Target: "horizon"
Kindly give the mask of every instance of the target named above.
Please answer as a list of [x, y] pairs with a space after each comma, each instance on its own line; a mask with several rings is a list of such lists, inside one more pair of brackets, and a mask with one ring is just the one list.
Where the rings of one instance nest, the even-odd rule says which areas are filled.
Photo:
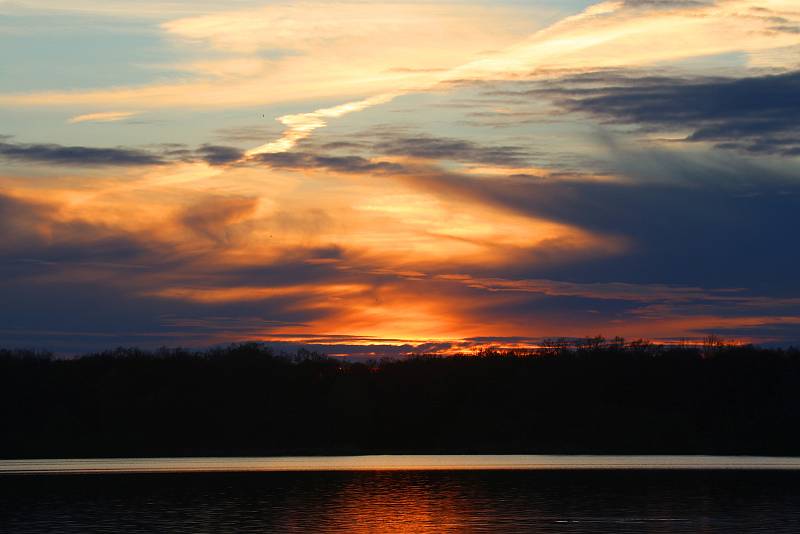
[[452, 1], [318, 2], [97, 1], [0, 1], [0, 229], [0, 347], [33, 347], [62, 354], [86, 353], [117, 346], [203, 348], [249, 341], [342, 355], [470, 352], [489, 347], [531, 349], [546, 338], [581, 339], [599, 332], [660, 343], [702, 343], [708, 335], [768, 347], [800, 346], [800, 288], [797, 225], [800, 200], [800, 15], [791, 0]]
[[126, 346], [110, 346], [82, 352], [59, 352], [35, 346], [0, 347], [0, 356], [16, 358], [41, 358], [61, 360], [73, 360], [88, 357], [104, 356], [121, 357], [135, 356], [160, 357], [186, 356], [197, 357], [219, 356], [243, 351], [264, 356], [287, 358], [295, 362], [318, 357], [361, 363], [432, 357], [477, 357], [498, 356], [521, 357], [543, 357], [586, 352], [600, 352], [643, 353], [654, 355], [672, 351], [690, 351], [702, 356], [707, 357], [733, 350], [748, 350], [773, 354], [782, 352], [791, 353], [800, 349], [794, 345], [761, 345], [739, 340], [722, 338], [712, 334], [701, 340], [680, 339], [670, 340], [627, 339], [619, 337], [607, 338], [601, 335], [570, 338], [542, 338], [535, 341], [505, 345], [494, 343], [456, 345], [452, 343], [430, 343], [420, 346], [408, 345], [321, 345], [294, 343], [280, 343], [257, 341], [237, 341], [205, 346], [194, 346], [182, 345], [150, 347]]

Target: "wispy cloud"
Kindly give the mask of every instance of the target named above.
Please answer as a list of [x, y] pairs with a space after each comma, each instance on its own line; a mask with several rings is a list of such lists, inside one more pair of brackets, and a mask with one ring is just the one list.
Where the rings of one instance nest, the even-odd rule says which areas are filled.
[[361, 100], [321, 109], [312, 112], [282, 116], [275, 120], [288, 127], [278, 139], [246, 151], [246, 155], [250, 157], [261, 154], [265, 154], [285, 152], [291, 149], [300, 141], [309, 137], [315, 130], [326, 126], [328, 119], [341, 117], [347, 114], [363, 110], [373, 106], [389, 102], [396, 97], [398, 93], [387, 93]]
[[[608, 1], [594, 5], [579, 14], [565, 19], [487, 58], [480, 58], [441, 72], [434, 72], [415, 80], [416, 85], [408, 85], [387, 99], [380, 96], [338, 106], [358, 111], [383, 103], [401, 94], [427, 89], [436, 85], [468, 80], [531, 78], [561, 69], [597, 69], [609, 67], [644, 65], [664, 61], [739, 51], [752, 52], [800, 44], [800, 34], [775, 29], [775, 19], [800, 22], [800, 14], [788, 9], [784, 0], [768, 0], [756, 3], [751, 0], [723, 0], [719, 2], [638, 0], [627, 2]], [[285, 151], [325, 123], [321, 114], [337, 107], [304, 114], [284, 116], [277, 119], [290, 127], [282, 138], [253, 150]]]
[[447, 69], [470, 60], [484, 51], [502, 49], [530, 32], [532, 7], [487, 6], [467, 1], [436, 3], [401, 1], [384, 3], [338, 0], [329, 2], [268, 3], [257, 8], [235, 9], [179, 18], [164, 23], [161, 28], [168, 40], [208, 56], [207, 60], [188, 60], [176, 69], [193, 77], [179, 81], [164, 81], [138, 86], [117, 86], [107, 89], [38, 92], [0, 95], [0, 102], [31, 106], [91, 106], [115, 109], [131, 106], [141, 110], [171, 108], [226, 108], [320, 99], [347, 99], [387, 93], [431, 77], [430, 69]]
[[70, 118], [67, 122], [71, 124], [75, 124], [87, 122], [115, 122], [124, 120], [140, 114], [138, 112], [116, 111], [109, 111], [107, 112], [100, 112], [78, 115]]

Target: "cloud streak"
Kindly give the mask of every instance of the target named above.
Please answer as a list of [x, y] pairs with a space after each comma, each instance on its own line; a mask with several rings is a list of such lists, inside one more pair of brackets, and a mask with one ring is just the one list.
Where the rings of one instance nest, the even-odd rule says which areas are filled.
[[74, 166], [128, 166], [159, 165], [165, 163], [164, 159], [157, 155], [142, 150], [126, 148], [98, 148], [79, 146], [65, 146], [54, 144], [32, 144], [3, 142], [0, 138], [0, 158], [15, 161]]
[[77, 115], [70, 118], [67, 122], [70, 124], [76, 124], [90, 122], [97, 122], [101, 123], [108, 122], [116, 122], [125, 120], [139, 114], [138, 112], [122, 111], [111, 111], [107, 112], [100, 112]]
[[327, 108], [323, 108], [312, 112], [282, 116], [275, 120], [287, 127], [279, 139], [248, 150], [244, 155], [251, 157], [263, 154], [271, 154], [290, 151], [300, 141], [307, 138], [316, 130], [326, 126], [327, 120], [337, 118], [375, 106], [389, 102], [399, 95], [399, 93], [386, 93], [372, 97]]

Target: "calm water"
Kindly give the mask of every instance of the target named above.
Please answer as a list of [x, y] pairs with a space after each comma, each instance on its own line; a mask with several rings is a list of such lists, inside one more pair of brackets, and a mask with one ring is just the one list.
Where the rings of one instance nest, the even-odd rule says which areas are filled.
[[[91, 469], [76, 469], [74, 462], [58, 461], [69, 472], [88, 470], [93, 474], [30, 474], [41, 469], [42, 462], [28, 463], [27, 474], [0, 474], [0, 531], [13, 533], [32, 532], [303, 532], [600, 532], [604, 533], [651, 532], [800, 532], [800, 474], [792, 460], [680, 458], [682, 469], [664, 469], [664, 458], [573, 457], [557, 461], [558, 457], [414, 457], [377, 457], [338, 459], [333, 467], [327, 459], [314, 459], [333, 471], [297, 470], [304, 467], [286, 467], [289, 461], [313, 470], [310, 459], [201, 459], [181, 460], [183, 468], [169, 468], [170, 460], [119, 460], [90, 465]], [[0, 462], [0, 470], [9, 471], [9, 462]], [[232, 471], [223, 471], [224, 462], [230, 462]]]

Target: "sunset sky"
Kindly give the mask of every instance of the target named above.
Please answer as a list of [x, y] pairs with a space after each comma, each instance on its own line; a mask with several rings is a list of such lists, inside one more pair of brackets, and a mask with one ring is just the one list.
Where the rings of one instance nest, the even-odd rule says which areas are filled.
[[800, 343], [800, 5], [797, 0], [625, 0], [598, 3], [580, 0], [299, 1], [237, 0], [0, 0], [0, 345], [44, 348], [68, 353], [117, 346], [202, 346], [247, 340], [306, 345], [335, 355], [467, 350], [486, 345], [527, 346], [544, 337], [602, 335], [660, 340], [699, 339], [709, 334], [767, 344]]

